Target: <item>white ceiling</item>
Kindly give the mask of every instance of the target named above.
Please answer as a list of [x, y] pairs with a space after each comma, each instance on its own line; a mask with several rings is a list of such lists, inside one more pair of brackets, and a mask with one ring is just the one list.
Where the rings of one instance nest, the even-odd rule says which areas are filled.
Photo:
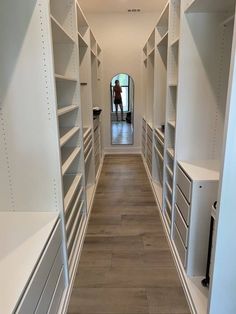
[[142, 12], [151, 12], [155, 11], [159, 12], [163, 10], [165, 3], [166, 5], [167, 0], [78, 0], [78, 1], [81, 6], [81, 7], [85, 14], [88, 13], [97, 13], [95, 14], [104, 13], [127, 13], [128, 9], [141, 9]]

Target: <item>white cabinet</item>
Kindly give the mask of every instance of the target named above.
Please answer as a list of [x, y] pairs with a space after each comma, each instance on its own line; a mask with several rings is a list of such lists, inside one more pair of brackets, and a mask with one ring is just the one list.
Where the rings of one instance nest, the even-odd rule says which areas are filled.
[[[211, 209], [213, 204], [217, 198], [219, 175], [218, 171], [213, 169], [209, 169], [210, 161], [204, 161], [200, 162], [179, 162], [177, 168], [177, 176], [176, 180], [177, 190], [177, 195], [175, 205], [174, 225], [175, 229], [173, 239], [187, 273], [190, 276], [204, 276], [206, 271], [208, 247], [208, 243], [210, 227]], [[186, 258], [183, 258], [183, 251], [186, 250]]]
[[[20, 314], [31, 313], [47, 313], [50, 307], [51, 302], [59, 292], [57, 287], [57, 283], [60, 277], [64, 278], [63, 280], [64, 284], [60, 288], [63, 292], [66, 288], [65, 279], [65, 268], [63, 256], [62, 240], [61, 225], [60, 220], [53, 229], [51, 236], [47, 240], [47, 244], [42, 253], [34, 269], [32, 269], [32, 274], [26, 287], [18, 307], [15, 312]], [[57, 311], [60, 306], [60, 299], [57, 305]], [[55, 313], [58, 311], [53, 312]]]

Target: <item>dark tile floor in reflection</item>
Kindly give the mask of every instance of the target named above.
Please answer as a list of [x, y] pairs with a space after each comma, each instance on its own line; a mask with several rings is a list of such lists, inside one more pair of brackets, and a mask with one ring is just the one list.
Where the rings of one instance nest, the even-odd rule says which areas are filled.
[[133, 126], [125, 121], [124, 122], [118, 121], [119, 122], [112, 121], [112, 144], [117, 145], [124, 144], [129, 145], [133, 144]]

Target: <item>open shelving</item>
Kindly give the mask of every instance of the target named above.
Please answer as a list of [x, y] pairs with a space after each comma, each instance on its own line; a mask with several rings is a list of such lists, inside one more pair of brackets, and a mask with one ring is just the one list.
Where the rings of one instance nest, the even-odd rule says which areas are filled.
[[[2, 40], [0, 66], [5, 69], [1, 76], [0, 89], [5, 91], [0, 113], [3, 126], [0, 131], [2, 140], [0, 145], [1, 173], [1, 210], [8, 211], [12, 224], [3, 227], [12, 232], [13, 238], [5, 231], [6, 237], [2, 237], [2, 243], [6, 244], [10, 250], [6, 260], [10, 261], [12, 268], [20, 270], [22, 280], [18, 280], [10, 290], [5, 283], [7, 295], [0, 306], [3, 312], [19, 312], [26, 313], [41, 312], [66, 313], [75, 274], [79, 259], [94, 194], [101, 167], [102, 157], [101, 135], [96, 129], [96, 148], [93, 139], [93, 131], [89, 143], [89, 159], [86, 163], [88, 173], [93, 173], [95, 168], [94, 151], [96, 155], [96, 175], [91, 175], [91, 179], [85, 178], [85, 161], [87, 157], [83, 139], [83, 127], [93, 128], [93, 104], [102, 104], [99, 92], [102, 76], [102, 52], [77, 1], [56, 0], [15, 3], [12, 11], [13, 2], [4, 0], [0, 6]], [[16, 152], [15, 140], [22, 144], [21, 154]], [[95, 70], [91, 69], [91, 51], [93, 51], [95, 60], [94, 65]], [[10, 171], [13, 175], [14, 189], [11, 185]], [[14, 164], [5, 161], [14, 157]], [[86, 186], [85, 181], [90, 179], [91, 185]], [[96, 87], [96, 93], [92, 97], [92, 89]], [[14, 266], [12, 256], [19, 265]], [[100, 81], [95, 87], [95, 78]], [[23, 308], [26, 302], [30, 308]], [[9, 26], [15, 24], [14, 30]], [[17, 236], [21, 243], [15, 241]], [[15, 121], [13, 129], [12, 117]], [[9, 277], [9, 271], [5, 275]]]
[[58, 117], [59, 117], [72, 111], [78, 110], [79, 108], [79, 106], [77, 105], [69, 105], [64, 107], [63, 107], [57, 110], [57, 113]]
[[[231, 288], [222, 293], [221, 282], [226, 282], [229, 288], [230, 275], [224, 273], [220, 264], [221, 257], [228, 264], [223, 246], [215, 239], [219, 246], [214, 244], [212, 249], [213, 253], [210, 271], [210, 278], [214, 275], [216, 279], [210, 283], [210, 290], [200, 285], [204, 275], [204, 265], [200, 275], [192, 276], [188, 272], [186, 268], [190, 261], [184, 262], [181, 246], [185, 248], [189, 259], [193, 259], [194, 242], [192, 236], [194, 232], [198, 235], [208, 232], [208, 220], [198, 221], [202, 203], [194, 211], [192, 205], [197, 199], [197, 188], [191, 188], [192, 198], [188, 200], [188, 206], [191, 206], [191, 223], [184, 221], [183, 214], [176, 205], [180, 196], [179, 191], [176, 187], [178, 181], [179, 167], [183, 167], [188, 182], [204, 190], [204, 185], [197, 186], [197, 182], [209, 180], [209, 187], [212, 183], [211, 177], [213, 167], [215, 175], [213, 192], [206, 191], [211, 203], [215, 200], [223, 198], [225, 207], [227, 207], [227, 197], [222, 197], [220, 185], [217, 198], [217, 191], [219, 173], [222, 168], [222, 148], [224, 148], [226, 138], [224, 133], [227, 127], [229, 115], [229, 103], [233, 104], [234, 92], [230, 99], [235, 55], [235, 0], [170, 0], [165, 7], [157, 23], [155, 36], [154, 83], [155, 89], [154, 94], [153, 148], [152, 173], [148, 173], [162, 214], [163, 222], [191, 308], [191, 312], [204, 314], [209, 313], [220, 313], [225, 311], [221, 301], [223, 294], [226, 307], [230, 304], [234, 304]], [[227, 228], [226, 220], [229, 223], [231, 214], [229, 206], [227, 219], [225, 219], [225, 211], [213, 216], [223, 228]], [[208, 236], [196, 247], [203, 252], [199, 260], [203, 265], [206, 260], [206, 253], [205, 246]], [[143, 64], [147, 74], [149, 55], [147, 43], [143, 49]], [[143, 130], [142, 141], [143, 156], [151, 148], [146, 139], [147, 135]], [[188, 242], [180, 230], [182, 221], [191, 237]], [[221, 234], [221, 240], [227, 245], [223, 232], [218, 230]], [[179, 236], [180, 246], [174, 242]], [[146, 103], [145, 118], [148, 117]], [[230, 237], [226, 239], [234, 246]], [[215, 249], [218, 255], [215, 259], [214, 253]], [[234, 268], [233, 263], [229, 263], [233, 271]], [[150, 160], [145, 163], [147, 168]], [[202, 165], [195, 168], [195, 164]], [[165, 130], [163, 135], [160, 130]], [[186, 264], [183, 268], [182, 263]]]

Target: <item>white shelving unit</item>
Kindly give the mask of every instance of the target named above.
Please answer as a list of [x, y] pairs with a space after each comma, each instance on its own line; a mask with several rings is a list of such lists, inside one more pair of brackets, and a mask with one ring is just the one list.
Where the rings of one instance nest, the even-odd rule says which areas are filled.
[[[235, 248], [232, 221], [233, 214], [227, 199], [233, 200], [233, 191], [228, 193], [227, 188], [231, 191], [232, 177], [230, 170], [235, 173], [233, 164], [226, 164], [226, 160], [232, 160], [234, 148], [230, 144], [236, 132], [231, 115], [236, 115], [232, 106], [235, 100], [234, 89], [235, 71], [234, 67], [235, 57], [235, 0], [170, 0], [165, 7], [157, 23], [156, 30], [154, 68], [154, 99], [152, 111], [154, 115], [153, 128], [153, 159], [152, 170], [148, 171], [145, 142], [146, 135], [143, 128], [142, 149], [145, 164], [163, 218], [163, 222], [191, 309], [193, 313], [202, 314], [235, 313], [236, 306], [232, 292], [234, 290], [228, 268], [230, 266], [232, 278], [236, 278], [233, 262], [236, 258], [232, 252], [233, 260], [229, 262], [231, 249], [228, 243]], [[218, 199], [219, 203], [215, 218], [215, 228], [209, 289], [202, 286], [201, 281], [204, 277], [204, 270], [206, 266], [208, 237], [210, 228], [211, 204]], [[143, 50], [144, 73], [148, 73], [148, 59], [150, 47], [147, 41]], [[177, 179], [180, 167], [186, 179]], [[148, 108], [146, 102], [145, 117], [148, 121]], [[226, 291], [221, 291], [223, 283]], [[227, 243], [224, 236], [227, 232]], [[189, 215], [187, 223], [186, 211]], [[230, 227], [230, 233], [225, 231]], [[225, 176], [229, 182], [224, 181]], [[144, 85], [148, 83], [146, 78]]]
[[[6, 233], [0, 237], [1, 255], [0, 261], [1, 271], [9, 278], [14, 275], [14, 287], [7, 286], [7, 280], [1, 275], [5, 283], [3, 303], [0, 307], [6, 313], [17, 310], [17, 313], [66, 313], [69, 299], [79, 259], [103, 158], [100, 132], [98, 141], [94, 142], [92, 105], [101, 103], [99, 87], [102, 76], [102, 49], [97, 43], [84, 15], [76, 1], [57, 0], [43, 1], [37, 0], [33, 4], [28, 0], [24, 0], [19, 3], [3, 0], [0, 5], [0, 18], [1, 28], [0, 35], [2, 46], [0, 58], [0, 66], [3, 71], [0, 82], [1, 97], [0, 104], [1, 125], [0, 129], [1, 205], [0, 209], [2, 226], [1, 231]], [[91, 130], [89, 142], [84, 142], [84, 128]], [[94, 153], [99, 147], [99, 156], [95, 162]], [[92, 52], [96, 54], [96, 62], [92, 62]], [[96, 93], [92, 94], [95, 87]]]

